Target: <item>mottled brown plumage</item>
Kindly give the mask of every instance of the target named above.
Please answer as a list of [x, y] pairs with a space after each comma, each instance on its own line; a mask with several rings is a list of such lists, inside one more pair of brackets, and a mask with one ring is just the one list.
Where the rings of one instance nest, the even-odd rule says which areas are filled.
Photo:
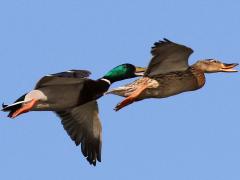
[[107, 94], [113, 94], [121, 96], [126, 97], [123, 101], [116, 106], [115, 110], [119, 110], [124, 107], [136, 101], [142, 100], [148, 98], [163, 98], [175, 95], [183, 92], [192, 91], [199, 89], [204, 86], [205, 82], [205, 73], [220, 72], [237, 72], [232, 68], [238, 65], [237, 63], [231, 64], [226, 64], [214, 59], [209, 59], [197, 61], [196, 63], [191, 66], [188, 66], [188, 59], [193, 51], [191, 48], [172, 42], [164, 38], [164, 41], [160, 41], [154, 44], [151, 52], [153, 56], [143, 77], [131, 83], [121, 87], [113, 89], [107, 92]]

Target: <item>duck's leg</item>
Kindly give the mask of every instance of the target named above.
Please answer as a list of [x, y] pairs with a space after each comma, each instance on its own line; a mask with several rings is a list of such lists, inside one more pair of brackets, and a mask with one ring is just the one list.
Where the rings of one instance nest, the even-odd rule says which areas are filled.
[[130, 104], [134, 102], [141, 93], [147, 88], [147, 84], [144, 83], [141, 87], [137, 88], [133, 93], [118, 104], [117, 105], [114, 109], [116, 111], [117, 111]]
[[13, 118], [14, 118], [21, 114], [30, 111], [28, 110], [32, 110], [31, 109], [37, 102], [37, 100], [33, 99], [32, 100], [22, 106], [21, 108], [14, 112], [12, 116], [10, 117]]

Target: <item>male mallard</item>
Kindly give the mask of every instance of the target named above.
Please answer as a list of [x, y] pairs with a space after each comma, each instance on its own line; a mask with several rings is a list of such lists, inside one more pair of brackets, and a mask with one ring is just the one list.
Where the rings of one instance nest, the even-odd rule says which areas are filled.
[[227, 64], [214, 59], [210, 59], [200, 60], [191, 66], [188, 65], [188, 60], [189, 56], [193, 53], [192, 49], [187, 47], [170, 41], [166, 39], [163, 41], [156, 42], [152, 48], [151, 52], [153, 56], [143, 77], [131, 83], [121, 87], [113, 89], [107, 92], [107, 94], [113, 94], [121, 96], [126, 97], [123, 101], [116, 106], [115, 110], [117, 111], [126, 106], [136, 101], [142, 100], [148, 98], [162, 98], [172, 96], [184, 92], [189, 91], [193, 91], [199, 89], [204, 86], [205, 82], [205, 77], [204, 73], [225, 72], [238, 72], [232, 68], [238, 65], [237, 63]]
[[101, 143], [102, 145], [101, 134], [102, 129], [98, 114], [98, 107], [96, 99], [101, 98], [108, 89], [112, 83], [118, 81], [143, 75], [144, 69], [139, 67], [136, 67], [130, 64], [124, 64], [114, 68], [101, 78], [97, 80], [93, 80], [88, 78], [91, 73], [85, 70], [72, 70], [46, 76], [40, 79], [36, 85], [35, 89], [17, 99], [13, 104], [7, 106], [3, 104], [3, 108], [2, 111], [10, 111], [8, 117], [14, 118], [23, 113], [30, 111], [54, 111], [61, 119], [64, 128], [73, 141], [78, 145], [81, 143], [81, 149], [83, 154], [89, 162], [91, 164], [96, 165], [96, 160], [101, 161]]

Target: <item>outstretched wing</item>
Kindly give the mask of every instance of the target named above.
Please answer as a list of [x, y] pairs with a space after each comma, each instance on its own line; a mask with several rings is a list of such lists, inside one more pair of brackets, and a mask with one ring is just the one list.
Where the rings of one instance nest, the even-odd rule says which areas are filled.
[[38, 82], [35, 87], [35, 89], [40, 88], [45, 86], [70, 84], [74, 84], [82, 82], [82, 79], [86, 78], [90, 76], [91, 72], [86, 70], [70, 70], [68, 71], [62, 72], [48, 75], [41, 78]]
[[194, 52], [191, 48], [172, 42], [169, 40], [164, 38], [164, 40], [162, 41], [156, 42], [152, 48], [151, 52], [153, 56], [144, 75], [145, 76], [149, 76], [149, 77], [160, 74], [165, 74], [169, 72], [178, 71], [182, 71], [186, 70], [189, 66], [188, 65], [188, 60], [189, 56]]
[[96, 165], [96, 161], [97, 159], [100, 163], [101, 161], [101, 149], [102, 141], [101, 136], [102, 129], [100, 120], [98, 116], [98, 106], [96, 101], [92, 101], [82, 105], [69, 110], [56, 112], [59, 117], [61, 118], [64, 129], [66, 130], [68, 134], [75, 143], [77, 145], [81, 144], [81, 149], [83, 154], [89, 162], [91, 164]]

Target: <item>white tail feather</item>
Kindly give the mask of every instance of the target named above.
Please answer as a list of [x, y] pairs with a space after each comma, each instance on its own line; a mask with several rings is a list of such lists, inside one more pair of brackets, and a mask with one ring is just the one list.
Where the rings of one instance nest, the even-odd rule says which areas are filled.
[[3, 111], [3, 110], [16, 105], [29, 102], [30, 101], [32, 100], [22, 100], [24, 101], [19, 101], [14, 103], [7, 106], [0, 110], [2, 111]]

